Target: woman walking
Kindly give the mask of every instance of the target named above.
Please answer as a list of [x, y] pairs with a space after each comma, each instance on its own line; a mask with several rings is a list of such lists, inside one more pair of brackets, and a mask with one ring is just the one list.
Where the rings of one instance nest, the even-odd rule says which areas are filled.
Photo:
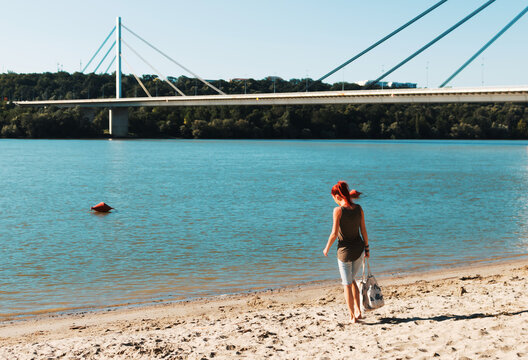
[[355, 279], [365, 256], [369, 258], [369, 251], [368, 238], [363, 211], [360, 205], [353, 203], [352, 198], [358, 198], [360, 193], [354, 190], [350, 192], [347, 182], [340, 181], [332, 188], [331, 193], [334, 200], [339, 206], [333, 209], [333, 227], [326, 246], [323, 251], [326, 257], [336, 238], [338, 239], [337, 252], [337, 259], [339, 271], [341, 276], [345, 299], [350, 313], [351, 320], [354, 324], [361, 318], [361, 314], [359, 292]]

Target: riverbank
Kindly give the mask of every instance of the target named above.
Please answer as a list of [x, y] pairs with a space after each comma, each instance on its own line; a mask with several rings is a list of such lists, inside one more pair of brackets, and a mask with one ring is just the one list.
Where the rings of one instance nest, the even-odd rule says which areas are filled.
[[361, 324], [352, 324], [348, 321], [340, 284], [316, 284], [250, 294], [217, 297], [186, 302], [65, 315], [50, 315], [22, 321], [1, 324], [0, 329], [0, 359], [59, 358], [178, 359], [227, 358], [325, 358], [428, 359], [434, 357], [450, 359], [477, 358], [483, 357], [502, 359], [528, 358], [528, 258], [504, 263], [453, 269], [381, 279], [381, 283], [387, 303], [383, 308], [367, 313]]

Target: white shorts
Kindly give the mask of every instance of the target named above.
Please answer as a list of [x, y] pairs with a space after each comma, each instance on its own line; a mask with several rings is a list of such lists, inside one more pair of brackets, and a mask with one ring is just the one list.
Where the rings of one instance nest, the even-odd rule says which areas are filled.
[[351, 285], [354, 280], [358, 280], [357, 277], [364, 258], [365, 253], [363, 252], [359, 258], [354, 261], [350, 262], [341, 262], [338, 258], [338, 266], [342, 281], [342, 285]]

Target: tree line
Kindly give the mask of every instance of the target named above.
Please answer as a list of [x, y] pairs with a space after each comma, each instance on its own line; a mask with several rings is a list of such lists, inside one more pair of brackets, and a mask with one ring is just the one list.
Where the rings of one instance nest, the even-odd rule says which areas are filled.
[[[454, 104], [367, 104], [327, 105], [265, 106], [152, 107], [129, 108], [129, 130], [131, 136], [140, 137], [210, 138], [289, 139], [528, 139], [528, 106], [524, 103], [458, 103]], [[39, 74], [0, 74], [0, 137], [9, 138], [94, 138], [108, 136], [108, 109], [54, 108], [27, 108], [13, 105], [13, 100], [52, 100], [86, 98], [115, 98], [115, 76], [106, 74], [102, 75], [59, 72]], [[351, 83], [328, 84], [305, 79], [292, 79], [287, 81], [276, 77], [270, 77], [260, 80], [250, 79], [216, 80], [211, 83], [228, 94], [306, 91], [306, 84], [310, 85], [310, 91], [340, 90], [360, 90], [361, 86]], [[215, 92], [197, 79], [181, 76], [168, 79], [187, 95], [215, 94]], [[174, 89], [153, 75], [144, 75], [141, 79], [148, 91], [154, 96], [169, 96], [176, 94]], [[123, 97], [147, 96], [132, 76], [123, 75]]]

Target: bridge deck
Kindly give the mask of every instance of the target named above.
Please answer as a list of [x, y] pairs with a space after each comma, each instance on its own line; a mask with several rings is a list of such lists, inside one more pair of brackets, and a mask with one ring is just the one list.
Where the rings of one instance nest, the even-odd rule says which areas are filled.
[[111, 108], [120, 107], [159, 106], [209, 106], [232, 105], [298, 105], [321, 104], [354, 104], [377, 103], [438, 103], [469, 102], [528, 102], [528, 86], [507, 87], [450, 88], [428, 89], [400, 89], [311, 92], [251, 94], [193, 96], [179, 96], [161, 97], [85, 99], [65, 100], [19, 101], [13, 102], [20, 106], [95, 107], [107, 107]]

